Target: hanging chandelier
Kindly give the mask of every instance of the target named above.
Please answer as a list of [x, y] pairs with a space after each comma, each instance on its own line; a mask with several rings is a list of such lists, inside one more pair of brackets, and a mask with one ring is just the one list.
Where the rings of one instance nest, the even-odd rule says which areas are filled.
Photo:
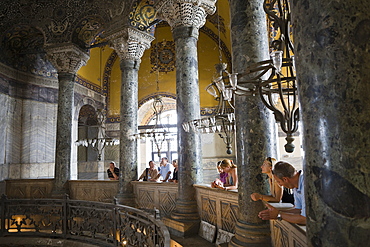
[[97, 152], [98, 157], [98, 161], [101, 161], [103, 151], [106, 146], [120, 145], [119, 144], [119, 140], [115, 138], [108, 137], [105, 132], [105, 121], [106, 119], [105, 114], [105, 110], [103, 109], [97, 109], [97, 125], [95, 126], [89, 126], [92, 127], [97, 127], [97, 136], [94, 138], [89, 138], [77, 140], [75, 143], [78, 146], [90, 147], [95, 151]]
[[212, 83], [206, 87], [206, 91], [213, 96], [218, 102], [216, 109], [211, 116], [189, 121], [182, 124], [183, 129], [187, 132], [191, 131], [208, 134], [209, 133], [217, 133], [222, 139], [225, 144], [227, 149], [226, 154], [232, 154], [232, 144], [234, 140], [235, 122], [235, 118], [233, 100], [233, 90], [228, 85], [235, 85], [236, 81], [236, 74], [230, 74], [227, 70], [227, 64], [225, 63], [215, 64], [216, 73], [212, 80]]
[[161, 153], [163, 149], [163, 145], [168, 138], [177, 134], [177, 133], [171, 131], [170, 125], [164, 124], [161, 118], [164, 111], [164, 104], [162, 98], [163, 97], [157, 94], [153, 100], [152, 106], [154, 125], [146, 126], [146, 128], [139, 132], [133, 135], [137, 139], [148, 139], [152, 140], [157, 150], [157, 154], [160, 159]]
[[295, 146], [292, 142], [294, 141], [293, 134], [298, 130], [299, 112], [296, 77], [294, 54], [294, 47], [291, 39], [292, 35], [291, 30], [291, 17], [289, 0], [265, 0], [263, 6], [272, 27], [277, 34], [276, 38], [272, 41], [270, 49], [273, 51], [270, 54], [270, 59], [253, 64], [247, 68], [245, 72], [238, 74], [237, 85], [230, 85], [236, 95], [254, 95], [258, 94], [265, 106], [273, 112], [276, 121], [279, 123], [282, 130], [286, 135], [286, 141], [285, 150], [290, 153], [294, 151]]
[[276, 122], [279, 123], [282, 130], [286, 135], [286, 141], [285, 150], [289, 153], [293, 152], [295, 147], [293, 143], [294, 139], [293, 134], [298, 130], [299, 112], [296, 77], [294, 54], [294, 47], [291, 38], [291, 18], [289, 0], [265, 0], [263, 6], [269, 20], [277, 35], [271, 43], [271, 48], [270, 59], [253, 64], [247, 68], [244, 72], [230, 74], [226, 69], [226, 65], [221, 63], [215, 66], [220, 76], [213, 79], [212, 83], [205, 89], [219, 101], [218, 107], [214, 115], [208, 118], [198, 119], [183, 123], [183, 127], [185, 131], [199, 131], [202, 133], [219, 133], [226, 145], [228, 154], [231, 153], [231, 144], [233, 140], [233, 135], [232, 133], [235, 129], [235, 117], [233, 111], [228, 113], [224, 110], [227, 104], [234, 110], [232, 102], [233, 95], [259, 96], [266, 107], [273, 112]]

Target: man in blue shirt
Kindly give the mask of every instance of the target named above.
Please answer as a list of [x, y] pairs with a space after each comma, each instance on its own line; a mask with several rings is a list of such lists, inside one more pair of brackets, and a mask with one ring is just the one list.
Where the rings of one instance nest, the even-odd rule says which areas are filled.
[[266, 220], [274, 219], [281, 220], [285, 220], [289, 222], [294, 223], [305, 225], [306, 223], [306, 207], [304, 193], [304, 178], [303, 171], [296, 171], [294, 167], [290, 164], [281, 160], [280, 162], [276, 163], [272, 172], [276, 181], [279, 185], [293, 190], [294, 196], [295, 206], [293, 209], [283, 210], [279, 210], [267, 204], [268, 209], [261, 211], [258, 215], [261, 219]]

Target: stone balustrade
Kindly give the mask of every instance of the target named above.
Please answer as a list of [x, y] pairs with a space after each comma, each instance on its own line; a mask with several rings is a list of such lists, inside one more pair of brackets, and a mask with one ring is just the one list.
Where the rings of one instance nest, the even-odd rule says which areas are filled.
[[[218, 244], [229, 242], [234, 233], [238, 215], [238, 195], [237, 191], [224, 191], [216, 188], [212, 188], [208, 185], [198, 185], [194, 185], [196, 192], [196, 197], [201, 224], [199, 235], [211, 242]], [[169, 217], [176, 207], [176, 203], [178, 192], [178, 184], [170, 183], [132, 181], [137, 207], [147, 211], [159, 210], [161, 217]], [[102, 202], [112, 202], [118, 191], [118, 181], [102, 180], [70, 180], [68, 183], [71, 199]], [[1, 191], [5, 192], [9, 198], [46, 198], [50, 197], [53, 183], [53, 179], [21, 179], [17, 180], [6, 180], [2, 185]], [[288, 223], [285, 221], [278, 221], [272, 220], [270, 224], [272, 241], [275, 247], [296, 246], [306, 246], [306, 227]]]
[[194, 185], [196, 188], [196, 194], [198, 209], [201, 220], [200, 235], [204, 238], [211, 242], [215, 242], [218, 244], [229, 242], [235, 231], [235, 225], [237, 221], [238, 209], [238, 194], [236, 190], [224, 191], [216, 188], [212, 188], [208, 185]]
[[157, 182], [153, 182], [133, 181], [132, 183], [134, 188], [134, 192], [136, 200], [136, 204], [138, 208], [145, 210], [150, 210], [159, 209], [161, 217], [169, 216], [176, 207], [176, 202], [178, 190], [178, 184], [166, 182], [164, 183]]

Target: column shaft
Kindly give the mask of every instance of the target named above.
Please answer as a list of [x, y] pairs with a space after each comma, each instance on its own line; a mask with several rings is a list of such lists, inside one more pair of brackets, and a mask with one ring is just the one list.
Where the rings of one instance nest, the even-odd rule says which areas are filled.
[[57, 124], [56, 142], [55, 161], [55, 182], [53, 192], [53, 194], [58, 195], [62, 195], [69, 192], [66, 183], [70, 177], [71, 154], [72, 132], [72, 112], [74, 104], [74, 82], [75, 74], [63, 72], [58, 73], [59, 86], [58, 97]]
[[368, 15], [370, 8], [367, 0], [334, 1], [312, 1], [308, 4], [303, 1], [292, 1], [292, 10], [296, 53], [298, 85], [303, 125], [304, 165], [306, 179], [307, 229], [308, 246], [364, 246], [369, 242], [370, 222], [370, 167], [369, 163], [370, 131], [369, 125], [370, 119], [369, 89], [370, 85], [370, 55], [369, 51], [370, 31], [370, 23]]
[[133, 135], [133, 134], [137, 133], [138, 127], [137, 121], [138, 103], [138, 73], [140, 62], [140, 60], [121, 60], [120, 65], [122, 73], [121, 98], [120, 109], [120, 160], [120, 169], [119, 192], [117, 196], [121, 204], [133, 206], [135, 205], [134, 199], [133, 188], [130, 182], [137, 178], [137, 142]]
[[198, 219], [197, 207], [195, 193], [194, 183], [198, 183], [202, 181], [201, 143], [200, 134], [192, 131], [187, 133], [182, 129], [182, 123], [191, 120], [200, 118], [200, 108], [198, 76], [197, 42], [198, 36], [198, 29], [194, 27], [176, 27], [173, 32], [176, 48], [176, 78], [177, 100], [178, 128], [178, 149], [179, 159], [178, 157], [180, 179], [179, 177], [179, 187], [176, 211], [172, 216], [173, 218], [192, 219]]
[[[261, 201], [253, 202], [249, 195], [254, 192], [266, 194], [268, 190], [268, 184], [266, 179], [262, 176], [260, 167], [264, 159], [268, 156], [276, 157], [277, 153], [277, 146], [275, 121], [272, 112], [267, 109], [263, 104], [258, 95], [254, 96], [236, 96], [235, 108], [236, 124], [236, 163], [238, 167], [238, 173], [239, 183], [238, 187], [239, 199], [239, 212], [238, 221], [236, 227], [236, 232], [229, 246], [270, 246], [270, 237], [269, 222], [260, 220], [257, 213], [265, 208]], [[247, 66], [260, 61], [268, 59], [268, 46], [266, 20], [266, 16], [262, 6], [263, 2], [258, 0], [249, 1], [241, 0], [230, 0], [232, 48], [233, 56], [233, 68], [234, 72], [243, 72]]]

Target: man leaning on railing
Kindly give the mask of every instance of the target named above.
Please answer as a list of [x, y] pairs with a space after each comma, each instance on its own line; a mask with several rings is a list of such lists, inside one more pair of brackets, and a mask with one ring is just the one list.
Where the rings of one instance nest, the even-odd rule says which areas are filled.
[[274, 219], [281, 220], [285, 220], [291, 223], [306, 225], [306, 214], [305, 209], [306, 209], [304, 193], [304, 178], [303, 171], [296, 171], [294, 167], [290, 164], [286, 162], [281, 161], [276, 163], [272, 172], [276, 181], [279, 185], [293, 190], [295, 205], [294, 209], [283, 210], [279, 210], [271, 205], [267, 204], [268, 209], [261, 211], [258, 215], [261, 219], [266, 220]]

